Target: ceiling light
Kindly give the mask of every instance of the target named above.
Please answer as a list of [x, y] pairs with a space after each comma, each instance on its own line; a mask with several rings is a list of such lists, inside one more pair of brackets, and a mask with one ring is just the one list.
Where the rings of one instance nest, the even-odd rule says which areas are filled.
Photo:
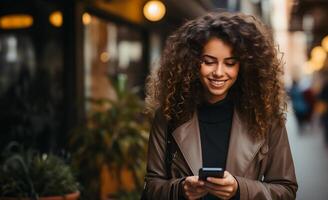
[[61, 12], [59, 11], [55, 11], [51, 13], [49, 17], [49, 21], [53, 26], [57, 27], [61, 27], [63, 22], [63, 17]]
[[91, 19], [92, 19], [89, 13], [88, 14], [87, 12], [83, 14], [82, 19], [84, 25], [87, 25], [91, 23]]
[[325, 36], [324, 39], [323, 39], [321, 44], [323, 48], [327, 53], [328, 51], [328, 36]]
[[324, 63], [325, 59], [327, 58], [327, 54], [323, 47], [319, 46], [317, 46], [313, 48], [311, 52], [311, 60], [312, 60], [317, 63]]
[[0, 28], [3, 29], [15, 29], [28, 28], [32, 26], [33, 24], [33, 18], [31, 15], [25, 14], [11, 14], [7, 15], [0, 17]]
[[151, 0], [146, 3], [143, 9], [144, 16], [149, 20], [152, 21], [157, 21], [161, 20], [164, 16], [166, 12], [166, 10], [165, 6], [161, 1], [155, 0]]

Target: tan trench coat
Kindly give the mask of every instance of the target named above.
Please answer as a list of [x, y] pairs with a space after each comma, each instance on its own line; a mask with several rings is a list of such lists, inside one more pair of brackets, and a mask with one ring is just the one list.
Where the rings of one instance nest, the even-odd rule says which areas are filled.
[[[238, 181], [240, 193], [240, 200], [258, 200], [271, 199], [276, 200], [280, 199], [287, 200], [296, 198], [296, 193], [298, 186], [296, 180], [294, 166], [285, 127], [281, 127], [277, 125], [273, 125], [266, 138], [255, 140], [248, 132], [235, 110], [233, 118], [232, 127], [226, 165], [226, 170], [230, 172]], [[163, 115], [157, 112], [155, 116], [150, 134], [148, 152], [148, 156], [147, 171], [145, 179], [145, 193], [148, 200], [166, 200], [170, 199], [175, 200], [179, 199], [179, 192], [181, 192], [181, 186], [180, 182], [187, 176], [198, 175], [198, 171], [202, 166], [202, 159], [200, 135], [197, 114], [194, 114], [190, 120], [175, 129], [172, 133], [174, 140], [178, 147], [176, 152], [173, 153], [173, 158], [170, 171], [172, 179], [168, 180], [165, 164], [165, 156], [166, 140], [165, 142], [166, 123]]]

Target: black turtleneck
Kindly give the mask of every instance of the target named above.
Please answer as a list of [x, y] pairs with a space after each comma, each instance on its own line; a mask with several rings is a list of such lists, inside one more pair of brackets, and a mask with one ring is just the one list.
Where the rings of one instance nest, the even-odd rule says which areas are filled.
[[[220, 167], [225, 169], [228, 150], [229, 145], [230, 133], [232, 124], [233, 110], [233, 103], [228, 97], [222, 100], [213, 104], [205, 103], [201, 104], [198, 108], [198, 117], [200, 130], [202, 151], [203, 167]], [[219, 199], [214, 196], [209, 194], [202, 199], [205, 200], [210, 200]], [[232, 199], [239, 199], [239, 189], [236, 196]]]
[[227, 154], [228, 150], [233, 113], [233, 105], [232, 101], [227, 98], [213, 104], [204, 103], [198, 107], [198, 117], [200, 130], [202, 150], [203, 166], [206, 167], [220, 167], [225, 169], [226, 161]]

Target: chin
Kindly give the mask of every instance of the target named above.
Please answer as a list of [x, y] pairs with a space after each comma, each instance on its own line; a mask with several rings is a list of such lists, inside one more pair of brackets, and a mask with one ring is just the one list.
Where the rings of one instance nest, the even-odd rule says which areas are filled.
[[216, 99], [224, 99], [227, 93], [210, 93], [211, 97], [215, 98]]

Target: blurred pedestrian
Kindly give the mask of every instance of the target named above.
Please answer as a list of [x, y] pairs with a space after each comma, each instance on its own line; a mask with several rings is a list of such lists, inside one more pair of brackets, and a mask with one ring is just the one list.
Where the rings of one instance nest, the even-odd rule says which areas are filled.
[[293, 110], [299, 124], [302, 124], [306, 119], [309, 112], [309, 106], [306, 101], [302, 91], [301, 90], [298, 85], [298, 82], [294, 80], [293, 79], [292, 85], [289, 91], [290, 98], [291, 98]]
[[[278, 51], [274, 44], [271, 32], [256, 17], [239, 13], [210, 13], [206, 15], [186, 23], [169, 37], [163, 54], [159, 71], [150, 77], [147, 87], [147, 101], [149, 110], [154, 109], [155, 114], [149, 140], [147, 169], [143, 199], [154, 199], [158, 200], [179, 199], [295, 199], [297, 187], [293, 162], [285, 127], [286, 97], [281, 81], [282, 63], [278, 58]], [[220, 168], [225, 169], [223, 178], [210, 177], [203, 181], [198, 179], [198, 172], [201, 167]]]
[[308, 109], [308, 110], [305, 116], [305, 120], [309, 122], [310, 122], [312, 121], [312, 117], [314, 112], [314, 108], [316, 103], [316, 97], [312, 88], [310, 87], [309, 87], [303, 91], [302, 94], [307, 105]]

